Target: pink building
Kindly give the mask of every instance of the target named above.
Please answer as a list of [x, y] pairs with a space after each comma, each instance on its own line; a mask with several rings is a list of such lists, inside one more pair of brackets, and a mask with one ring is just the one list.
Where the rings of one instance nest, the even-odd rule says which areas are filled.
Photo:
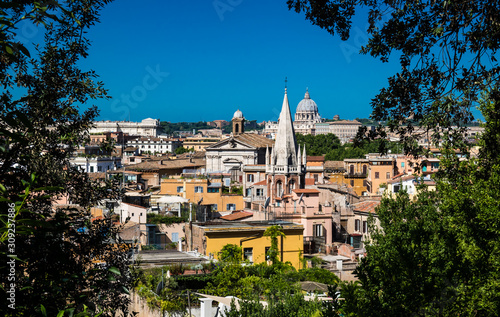
[[332, 205], [320, 204], [320, 191], [316, 189], [293, 189], [289, 195], [284, 195], [280, 198], [276, 198], [276, 202], [272, 209], [275, 214], [276, 219], [278, 219], [302, 224], [304, 228], [304, 254], [310, 251], [329, 254], [331, 249], [335, 230], [332, 216], [333, 212]]

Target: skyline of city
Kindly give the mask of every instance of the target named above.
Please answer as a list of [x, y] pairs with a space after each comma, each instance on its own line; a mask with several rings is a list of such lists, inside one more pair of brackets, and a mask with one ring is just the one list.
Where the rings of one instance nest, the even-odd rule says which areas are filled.
[[91, 45], [88, 58], [80, 62], [84, 69], [93, 69], [100, 77], [113, 99], [95, 101], [101, 112], [98, 120], [126, 120], [137, 121], [149, 117], [171, 122], [229, 120], [236, 110], [240, 109], [248, 120], [277, 121], [284, 90], [286, 77], [291, 110], [294, 111], [308, 89], [312, 99], [317, 103], [321, 117], [330, 119], [337, 114], [344, 119], [367, 118], [371, 112], [370, 101], [387, 82], [387, 78], [397, 70], [397, 63], [383, 63], [371, 57], [358, 54], [361, 45], [366, 44], [367, 35], [362, 21], [353, 25], [351, 39], [343, 42], [305, 20], [304, 16], [288, 10], [286, 1], [269, 3], [261, 1], [229, 1], [161, 2], [149, 1], [138, 7], [128, 0], [110, 3], [101, 13], [101, 22], [89, 31]]

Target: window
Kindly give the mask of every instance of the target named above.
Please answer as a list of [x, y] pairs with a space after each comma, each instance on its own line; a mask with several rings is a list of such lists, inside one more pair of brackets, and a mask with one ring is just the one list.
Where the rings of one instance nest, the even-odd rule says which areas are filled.
[[131, 158], [130, 157], [129, 162], [135, 162], [135, 158]]
[[131, 213], [131, 215], [133, 218], [135, 214], [133, 213]]
[[207, 192], [210, 193], [217, 193], [219, 192], [219, 188], [207, 188]]
[[367, 180], [365, 180], [367, 179], [363, 180], [363, 186], [366, 187], [367, 185]]
[[367, 221], [363, 221], [363, 233], [367, 233], [368, 231], [368, 226]]
[[401, 162], [401, 167], [405, 167], [405, 162]]
[[180, 242], [179, 241], [179, 233], [175, 232], [172, 233], [172, 237], [171, 241], [174, 243]]
[[317, 224], [313, 225], [314, 232], [314, 236], [317, 237], [323, 237], [324, 230], [323, 229], [323, 225], [321, 224]]
[[355, 221], [355, 231], [358, 231], [359, 233], [360, 229], [360, 221], [361, 220], [357, 219]]
[[247, 177], [247, 181], [250, 182], [254, 182], [254, 175], [252, 174], [248, 174]]
[[246, 197], [250, 197], [252, 194], [252, 189], [251, 188], [247, 188], [246, 191]]
[[98, 172], [102, 172], [102, 166], [98, 166]]
[[257, 188], [256, 191], [256, 195], [259, 196], [263, 196], [264, 194], [264, 189], [262, 188]]
[[196, 193], [203, 193], [203, 187], [201, 186], [195, 186], [194, 191]]
[[177, 193], [181, 193], [185, 191], [184, 190], [183, 186], [178, 186], [177, 189]]
[[90, 172], [93, 173], [94, 171], [94, 166], [90, 166]]
[[363, 169], [363, 174], [366, 175], [367, 173], [367, 166], [365, 165], [363, 165], [362, 171]]
[[227, 204], [226, 206], [226, 210], [233, 211], [235, 210], [235, 204]]
[[283, 186], [281, 181], [278, 181], [276, 185], [276, 195], [280, 197], [283, 195]]
[[218, 205], [217, 204], [213, 204], [212, 206], [212, 210], [217, 211]]
[[243, 252], [244, 258], [244, 260], [249, 260], [247, 261], [253, 262], [253, 248], [244, 248]]
[[387, 172], [386, 175], [386, 179], [390, 179], [390, 172]]
[[398, 184], [399, 185], [394, 185], [393, 187], [393, 191], [394, 193], [398, 193], [400, 189], [400, 185]]
[[375, 179], [379, 179], [379, 172], [375, 172]]
[[349, 172], [351, 175], [354, 174], [354, 165], [350, 165], [350, 169]]
[[350, 180], [350, 183], [351, 187], [354, 187], [354, 180]]

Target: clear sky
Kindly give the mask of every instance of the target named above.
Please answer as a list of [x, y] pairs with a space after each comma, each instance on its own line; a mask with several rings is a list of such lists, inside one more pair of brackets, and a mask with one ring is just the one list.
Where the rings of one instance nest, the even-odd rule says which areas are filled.
[[89, 57], [81, 63], [83, 68], [96, 70], [113, 99], [97, 101], [101, 120], [126, 120], [139, 121], [148, 117], [174, 122], [185, 121], [209, 121], [219, 119], [230, 120], [237, 109], [241, 110], [247, 120], [268, 121], [277, 120], [283, 99], [285, 77], [288, 77], [288, 95], [293, 115], [308, 86], [311, 98], [317, 103], [322, 118], [331, 118], [338, 113], [342, 119], [367, 118], [371, 112], [370, 101], [386, 83], [389, 76], [398, 70], [397, 63], [385, 64], [371, 57], [357, 54], [361, 46], [366, 43], [366, 19], [354, 20], [351, 40], [344, 42], [305, 20], [304, 15], [289, 11], [285, 0], [196, 0], [192, 1], [146, 0], [142, 1], [116, 0], [101, 12], [101, 22], [90, 30], [88, 35], [92, 42]]

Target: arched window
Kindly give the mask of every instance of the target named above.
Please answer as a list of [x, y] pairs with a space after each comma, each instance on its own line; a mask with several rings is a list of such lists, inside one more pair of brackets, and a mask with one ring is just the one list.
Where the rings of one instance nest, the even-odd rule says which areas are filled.
[[281, 197], [283, 193], [283, 185], [281, 181], [278, 181], [276, 184], [276, 196]]

